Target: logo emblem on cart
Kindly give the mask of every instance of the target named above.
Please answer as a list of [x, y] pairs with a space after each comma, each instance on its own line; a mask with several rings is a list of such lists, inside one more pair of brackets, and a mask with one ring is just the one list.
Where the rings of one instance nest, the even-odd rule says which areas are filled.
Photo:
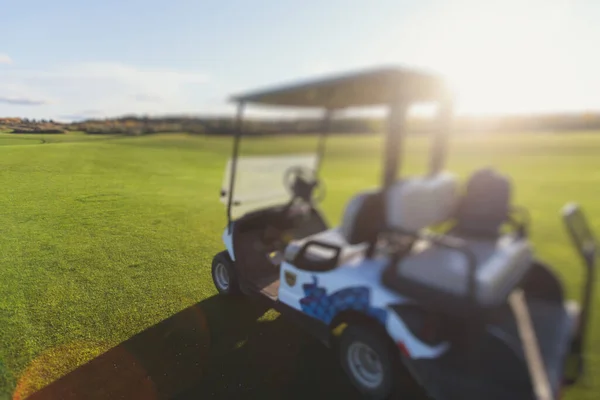
[[293, 287], [295, 284], [297, 275], [289, 271], [285, 271], [284, 277], [285, 275], [285, 280], [288, 286]]

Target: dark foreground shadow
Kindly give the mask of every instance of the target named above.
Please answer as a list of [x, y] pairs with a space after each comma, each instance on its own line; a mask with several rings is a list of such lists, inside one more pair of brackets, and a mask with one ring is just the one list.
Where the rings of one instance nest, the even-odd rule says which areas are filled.
[[30, 396], [30, 400], [81, 399], [216, 399], [237, 398], [284, 399], [357, 398], [357, 394], [345, 379], [334, 353], [280, 316], [271, 322], [258, 320], [269, 308], [258, 299], [214, 296], [186, 309], [131, 338]]

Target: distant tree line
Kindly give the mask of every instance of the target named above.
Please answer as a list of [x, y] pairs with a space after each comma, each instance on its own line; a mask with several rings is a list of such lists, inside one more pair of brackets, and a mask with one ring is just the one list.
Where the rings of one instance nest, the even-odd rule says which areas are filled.
[[64, 133], [65, 129], [62, 125], [55, 122], [51, 119], [39, 119], [39, 120], [24, 118], [0, 118], [0, 129], [3, 130], [14, 133], [32, 133], [36, 134], [41, 133], [48, 133], [57, 134]]
[[[0, 118], [0, 128], [11, 129], [16, 133], [31, 133], [62, 132], [66, 130], [86, 132], [90, 134], [110, 134], [143, 135], [157, 133], [182, 132], [210, 135], [233, 135], [236, 131], [236, 120], [232, 117], [195, 117], [179, 116], [155, 117], [129, 115], [118, 118], [106, 119], [94, 119], [68, 124], [60, 124], [50, 120], [20, 119]], [[456, 133], [495, 132], [510, 133], [517, 132], [552, 131], [559, 132], [589, 130], [600, 130], [600, 113], [574, 113], [566, 114], [531, 115], [495, 117], [472, 117], [458, 116], [452, 124]], [[281, 119], [263, 119], [249, 118], [244, 121], [244, 133], [250, 135], [306, 134], [323, 131], [324, 127], [322, 120], [314, 118]], [[387, 121], [374, 117], [345, 117], [332, 120], [329, 127], [330, 133], [361, 134], [374, 134], [384, 131]], [[426, 134], [437, 129], [437, 121], [423, 117], [410, 117], [407, 124], [409, 131], [416, 134]]]
[[[236, 122], [233, 118], [227, 117], [194, 118], [184, 117], [163, 117], [159, 118], [139, 117], [124, 117], [115, 119], [93, 120], [70, 124], [68, 129], [84, 131], [91, 134], [103, 134], [107, 133], [136, 135], [157, 133], [180, 132], [186, 132], [196, 134], [221, 135], [231, 135], [237, 130]], [[306, 119], [285, 120], [265, 119], [261, 120], [253, 119], [244, 120], [243, 129], [246, 134], [259, 135], [306, 133], [323, 131], [323, 124], [321, 120], [305, 118]], [[333, 121], [330, 127], [330, 132], [345, 133], [376, 133], [382, 130], [381, 121], [376, 119], [354, 118], [346, 118]]]
[[[138, 135], [162, 132], [187, 132], [195, 134], [222, 135], [231, 135], [237, 130], [236, 121], [231, 117], [146, 117], [126, 116], [121, 118], [98, 120], [90, 120], [68, 125], [68, 129], [84, 131], [90, 133], [109, 133]], [[600, 113], [575, 113], [573, 114], [560, 114], [488, 117], [457, 117], [454, 122], [454, 129], [458, 132], [495, 132], [556, 131], [600, 130]], [[310, 118], [288, 119], [249, 119], [244, 121], [243, 129], [246, 134], [255, 135], [290, 134], [321, 132], [324, 127], [320, 119]], [[379, 133], [385, 128], [386, 121], [380, 118], [346, 117], [332, 120], [329, 127], [330, 133]], [[437, 122], [430, 118], [409, 118], [408, 127], [412, 133], [428, 133], [437, 128]]]
[[50, 119], [40, 119], [36, 120], [35, 118], [28, 119], [30, 118], [24, 118], [20, 120], [21, 123], [25, 125], [45, 124], [55, 124], [54, 120]]

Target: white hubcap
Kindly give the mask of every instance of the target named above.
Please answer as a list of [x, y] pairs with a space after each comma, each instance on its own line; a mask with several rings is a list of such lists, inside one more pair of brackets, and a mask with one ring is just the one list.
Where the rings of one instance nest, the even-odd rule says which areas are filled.
[[349, 346], [347, 354], [347, 359], [351, 372], [354, 377], [362, 386], [370, 388], [375, 388], [382, 383], [384, 376], [382, 364], [377, 354], [368, 346], [360, 342], [356, 342]]
[[229, 286], [229, 275], [227, 269], [225, 265], [221, 263], [218, 263], [215, 269], [215, 281], [219, 289], [223, 290], [227, 290]]

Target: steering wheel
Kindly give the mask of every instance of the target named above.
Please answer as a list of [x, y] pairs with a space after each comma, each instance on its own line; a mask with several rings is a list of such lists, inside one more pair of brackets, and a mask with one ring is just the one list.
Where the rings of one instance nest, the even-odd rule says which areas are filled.
[[[267, 252], [282, 250], [286, 244], [282, 236], [287, 232], [302, 224], [309, 215], [308, 210], [312, 209], [312, 205], [323, 200], [325, 196], [324, 186], [313, 170], [307, 167], [299, 166], [294, 166], [287, 169], [284, 174], [283, 184], [292, 197], [291, 201], [280, 210], [274, 213], [267, 224], [269, 229], [264, 229], [259, 239], [260, 247], [260, 251]], [[300, 199], [302, 204], [295, 203], [295, 199]]]
[[284, 175], [284, 186], [293, 197], [293, 199], [299, 198], [308, 203], [320, 202], [324, 200], [325, 196], [325, 187], [321, 180], [317, 176], [314, 170], [310, 168], [301, 166], [287, 168]]

